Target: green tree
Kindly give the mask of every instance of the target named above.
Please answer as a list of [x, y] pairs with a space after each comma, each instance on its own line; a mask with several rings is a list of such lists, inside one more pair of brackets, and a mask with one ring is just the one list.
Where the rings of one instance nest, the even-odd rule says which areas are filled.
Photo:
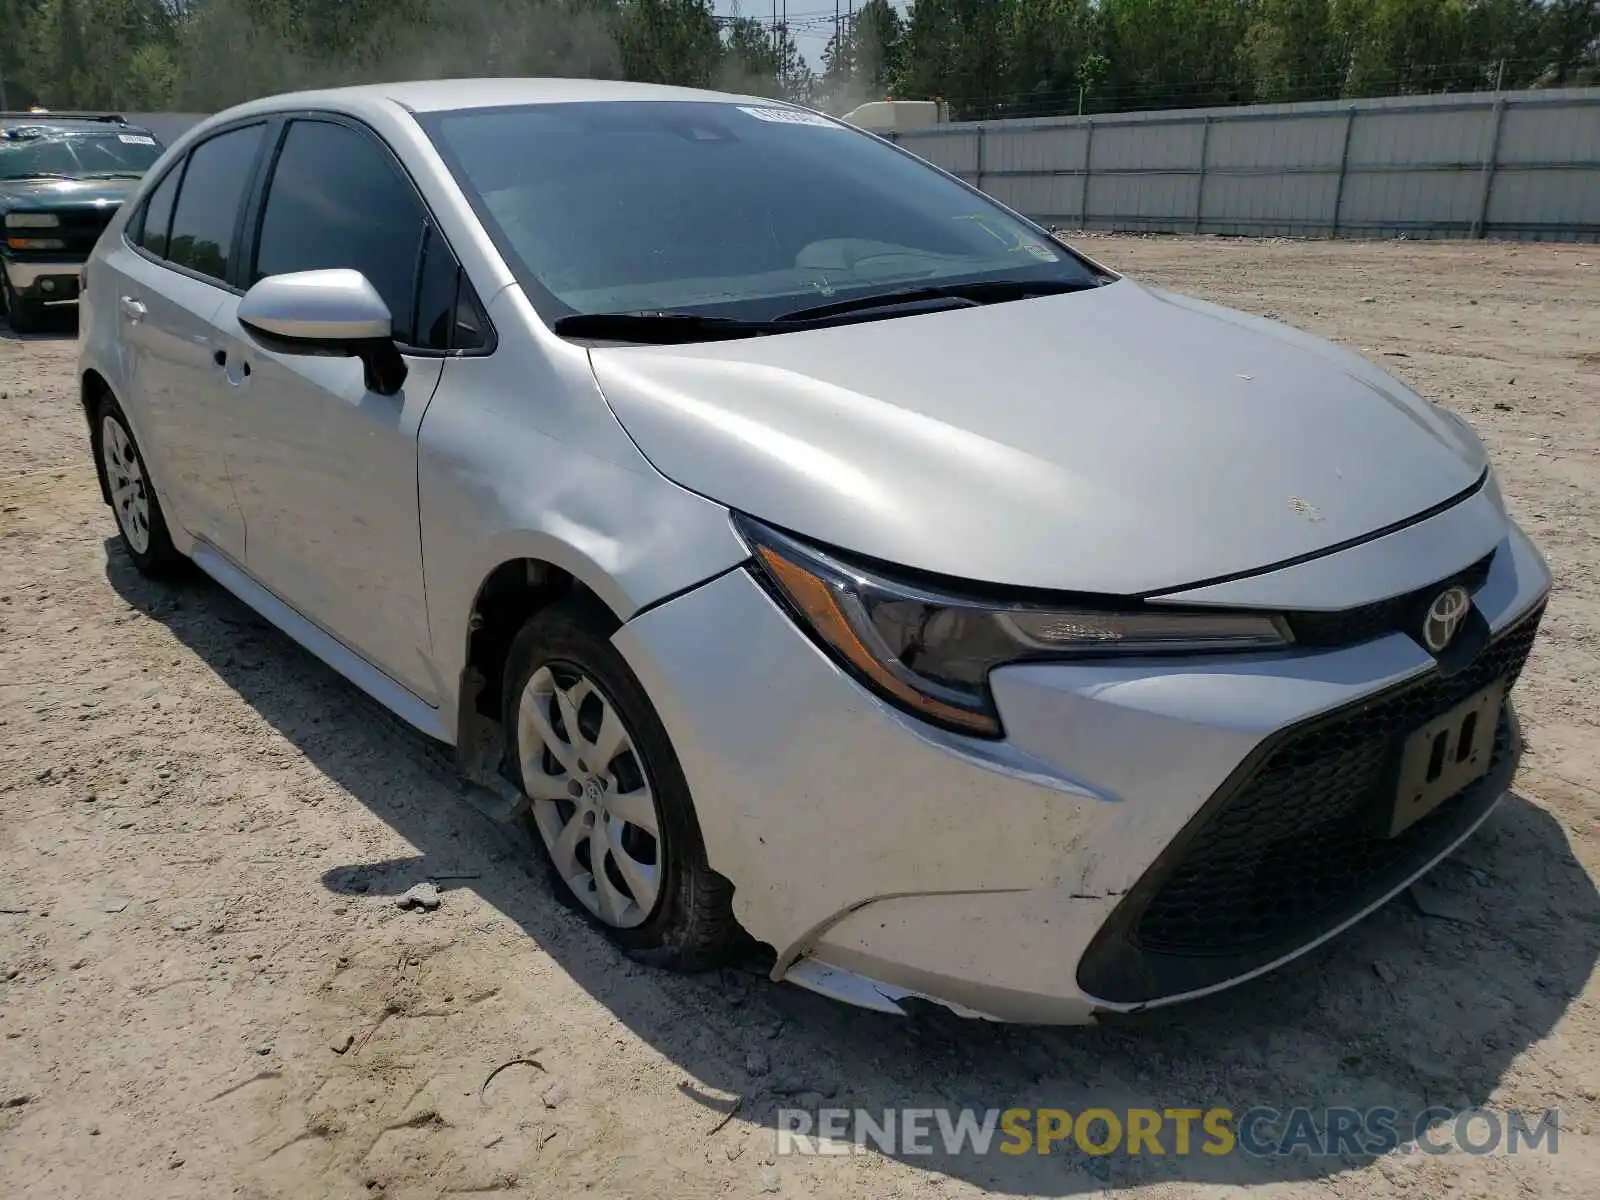
[[1600, 84], [1600, 0], [1556, 0], [1550, 7], [1545, 34], [1545, 52], [1549, 65], [1549, 81], [1557, 85], [1580, 84], [1591, 85]]
[[1330, 0], [1263, 0], [1246, 32], [1243, 49], [1253, 78], [1254, 99], [1265, 103], [1317, 99], [1341, 94], [1348, 55], [1348, 38], [1337, 28]]
[[0, 80], [4, 85], [4, 102], [0, 108], [24, 109], [33, 105], [38, 99], [43, 76], [33, 51], [32, 37], [37, 25], [42, 0], [0, 0]]
[[905, 56], [899, 86], [906, 98], [949, 100], [952, 117], [958, 119], [991, 116], [1002, 96], [1006, 79], [1006, 31], [1010, 17], [1009, 0], [918, 0], [912, 8], [905, 39]]
[[1093, 66], [1085, 73], [1084, 68], [1097, 46], [1097, 17], [1090, 0], [1011, 0], [1007, 32], [1007, 115], [1060, 112], [1064, 103], [1072, 103], [1079, 87], [1094, 82]]
[[725, 86], [766, 94], [763, 87], [775, 87], [779, 69], [779, 57], [773, 37], [761, 22], [747, 17], [736, 17], [727, 24], [724, 35], [721, 79]]
[[710, 0], [623, 0], [618, 11], [616, 33], [622, 70], [626, 78], [641, 81], [701, 87], [709, 86], [717, 73], [721, 56], [721, 42]]
[[0, 0], [0, 64], [11, 106], [217, 109], [259, 95], [304, 87], [400, 78], [488, 74], [605, 76], [734, 89], [843, 107], [887, 95], [948, 99], [956, 118], [1072, 112], [1080, 97], [1090, 111], [1486, 88], [1600, 83], [1600, 0], [915, 0], [907, 19], [887, 0], [866, 0], [824, 53], [819, 81], [788, 30], [736, 19], [720, 32], [709, 0]]
[[1101, 52], [1109, 63], [1101, 103], [1118, 108], [1188, 107], [1248, 102], [1253, 98], [1248, 60], [1241, 51], [1251, 15], [1250, 5], [1232, 0], [1100, 0]]
[[867, 0], [828, 42], [822, 56], [824, 71], [818, 86], [841, 108], [852, 107], [867, 100], [882, 99], [891, 92], [902, 66], [905, 25], [898, 11], [886, 0]]

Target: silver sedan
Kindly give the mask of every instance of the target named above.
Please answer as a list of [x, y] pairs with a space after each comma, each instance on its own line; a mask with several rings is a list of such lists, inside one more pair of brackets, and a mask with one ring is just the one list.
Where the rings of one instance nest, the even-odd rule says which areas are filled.
[[215, 116], [173, 145], [103, 236], [87, 268], [80, 337], [82, 396], [101, 484], [133, 563], [152, 576], [191, 562], [399, 716], [454, 749], [467, 777], [518, 797], [562, 897], [640, 960], [687, 970], [717, 963], [741, 928], [772, 951], [771, 976], [886, 1012], [928, 1001], [990, 1019], [1071, 1023], [1209, 993], [1267, 971], [1349, 926], [1445, 857], [1483, 821], [1508, 785], [1522, 746], [1509, 693], [1529, 653], [1551, 581], [1542, 557], [1508, 517], [1483, 447], [1468, 426], [1352, 354], [1286, 327], [1123, 279], [960, 181], [871, 134], [774, 100], [606, 82], [495, 80], [363, 87], [260, 100]]

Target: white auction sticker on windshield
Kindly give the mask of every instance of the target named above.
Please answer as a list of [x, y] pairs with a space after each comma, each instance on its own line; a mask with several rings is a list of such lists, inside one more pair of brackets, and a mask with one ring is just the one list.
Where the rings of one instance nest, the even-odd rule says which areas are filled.
[[738, 106], [739, 110], [757, 119], [773, 123], [819, 127], [832, 129], [841, 127], [834, 122], [820, 115], [803, 111], [779, 108], [746, 106]]
[[126, 134], [118, 134], [119, 142], [132, 145], [143, 145], [152, 146], [156, 144], [154, 138], [146, 135]]

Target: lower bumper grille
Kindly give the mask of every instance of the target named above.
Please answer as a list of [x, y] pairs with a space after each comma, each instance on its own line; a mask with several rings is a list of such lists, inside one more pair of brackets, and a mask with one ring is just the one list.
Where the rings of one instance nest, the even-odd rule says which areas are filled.
[[1543, 611], [1542, 604], [1495, 639], [1469, 667], [1452, 676], [1431, 675], [1283, 732], [1263, 746], [1203, 808], [1147, 872], [1101, 930], [1080, 965], [1079, 979], [1086, 992], [1109, 1001], [1132, 1003], [1202, 989], [1247, 973], [1324, 934], [1403, 881], [1473, 825], [1509, 782], [1519, 745], [1508, 706], [1500, 715], [1489, 774], [1395, 837], [1387, 837], [1373, 815], [1393, 798], [1400, 751], [1407, 735], [1500, 679], [1509, 691], [1526, 663]]

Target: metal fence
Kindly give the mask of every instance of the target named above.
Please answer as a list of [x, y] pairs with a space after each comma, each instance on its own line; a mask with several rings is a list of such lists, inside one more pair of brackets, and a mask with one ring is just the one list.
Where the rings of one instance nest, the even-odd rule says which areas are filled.
[[1348, 237], [1493, 237], [1526, 240], [1600, 241], [1600, 88], [1410, 97], [954, 124], [895, 135], [899, 145], [971, 182], [1034, 220], [1071, 228], [1159, 232]]

